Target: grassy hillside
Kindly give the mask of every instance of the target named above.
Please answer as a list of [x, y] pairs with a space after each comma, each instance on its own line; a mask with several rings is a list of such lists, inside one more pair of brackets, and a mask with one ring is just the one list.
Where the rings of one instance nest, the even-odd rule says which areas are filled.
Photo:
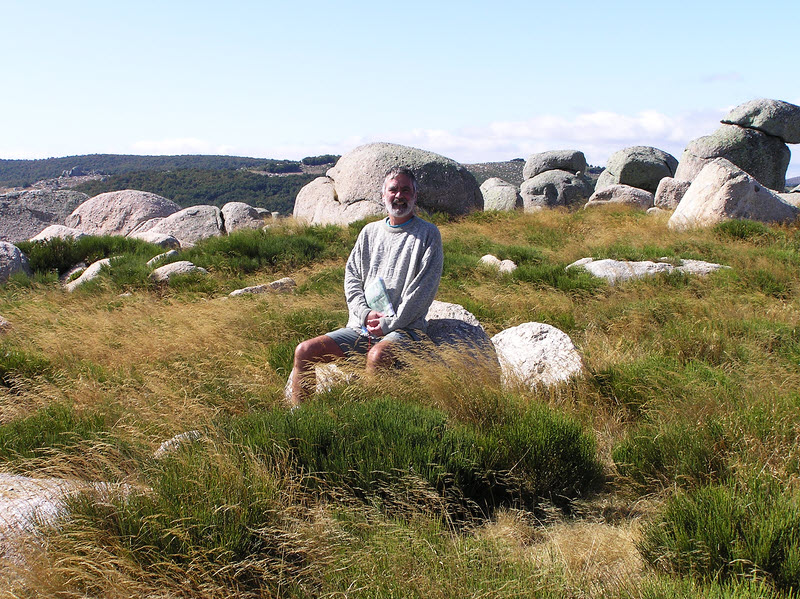
[[[441, 223], [446, 263], [438, 299], [462, 304], [479, 318], [490, 335], [528, 321], [549, 323], [568, 333], [584, 358], [585, 374], [552, 389], [503, 389], [491, 370], [455, 351], [372, 380], [359, 376], [289, 413], [282, 394], [296, 342], [344, 324], [343, 264], [360, 227], [308, 227], [292, 224], [205, 241], [180, 256], [208, 269], [210, 275], [185, 277], [167, 286], [150, 283], [144, 262], [160, 250], [147, 244], [103, 238], [27, 249], [37, 273], [32, 280], [16, 278], [0, 289], [0, 314], [14, 326], [0, 341], [0, 449], [4, 471], [112, 482], [111, 489], [84, 492], [69, 503], [70, 518], [30, 547], [25, 568], [7, 564], [0, 576], [8, 597], [431, 597], [789, 598], [800, 588], [800, 227], [733, 222], [703, 231], [675, 232], [666, 229], [666, 217], [603, 209], [531, 214], [480, 214]], [[585, 256], [624, 259], [704, 259], [732, 267], [703, 278], [676, 274], [610, 286], [566, 265]], [[66, 261], [120, 256], [100, 281], [68, 295], [55, 280]], [[299, 285], [291, 294], [227, 297], [230, 290], [291, 275]], [[159, 462], [151, 457], [163, 440], [196, 429], [201, 439]], [[477, 264], [485, 253], [515, 260], [520, 268], [503, 276]]]

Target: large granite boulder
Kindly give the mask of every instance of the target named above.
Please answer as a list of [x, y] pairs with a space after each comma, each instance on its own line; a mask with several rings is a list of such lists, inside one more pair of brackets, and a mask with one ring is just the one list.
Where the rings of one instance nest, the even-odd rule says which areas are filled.
[[532, 154], [526, 161], [523, 171], [523, 178], [526, 180], [544, 172], [551, 170], [560, 170], [574, 173], [585, 173], [587, 165], [584, 153], [577, 150], [555, 150]]
[[691, 182], [669, 177], [664, 177], [659, 183], [654, 198], [654, 206], [661, 209], [668, 210], [674, 210], [680, 202], [683, 197], [690, 186]]
[[659, 182], [663, 177], [674, 177], [679, 162], [672, 155], [657, 148], [646, 146], [633, 146], [615, 152], [608, 160], [606, 167], [599, 177], [595, 186], [595, 192], [615, 184], [622, 184], [627, 185], [655, 193]]
[[582, 268], [594, 276], [605, 279], [611, 285], [625, 281], [674, 272], [679, 272], [689, 275], [697, 275], [704, 276], [721, 269], [726, 269], [730, 267], [698, 260], [684, 259], [677, 265], [664, 260], [659, 262], [649, 261], [625, 261], [609, 259], [602, 259], [598, 260], [588, 257], [576, 261], [566, 267], [566, 270], [577, 268]]
[[[372, 143], [358, 147], [341, 157], [334, 167], [328, 170], [326, 175], [333, 183], [333, 200], [343, 207], [366, 201], [382, 208], [381, 189], [386, 171], [395, 166], [409, 167], [414, 173], [419, 185], [418, 205], [424, 210], [458, 215], [482, 209], [483, 199], [475, 177], [464, 167], [451, 159], [428, 151], [390, 143]], [[324, 184], [316, 183], [315, 190], [322, 193], [321, 199], [330, 204], [331, 194]], [[305, 196], [299, 210], [306, 214], [314, 210], [308, 206], [314, 203], [311, 197]], [[359, 214], [370, 212], [374, 207], [360, 209]], [[297, 219], [301, 217], [296, 207], [294, 215]]]
[[491, 338], [498, 357], [502, 372], [502, 379], [505, 385], [515, 387], [520, 385], [532, 388], [539, 386], [549, 386], [566, 381], [582, 372], [583, 366], [581, 357], [567, 334], [550, 325], [533, 322], [528, 322], [502, 331]]
[[93, 263], [88, 267], [84, 269], [78, 277], [65, 283], [64, 289], [69, 292], [73, 292], [74, 291], [83, 285], [99, 277], [104, 269], [108, 270], [111, 266], [111, 258], [104, 258]]
[[229, 234], [235, 231], [245, 229], [257, 229], [263, 227], [267, 217], [271, 218], [271, 214], [242, 202], [228, 202], [221, 208], [221, 214], [223, 219], [225, 232]]
[[682, 154], [675, 178], [692, 181], [707, 164], [717, 158], [724, 158], [749, 174], [763, 185], [774, 190], [783, 191], [785, 184], [785, 178], [791, 155], [790, 150], [780, 138], [755, 129], [726, 124], [722, 124], [713, 134], [695, 139], [689, 143]]
[[184, 260], [170, 263], [157, 268], [150, 274], [150, 278], [156, 282], [168, 282], [172, 277], [195, 274], [207, 275], [208, 271], [201, 267], [195, 265], [189, 261]]
[[222, 213], [218, 207], [206, 205], [200, 205], [187, 208], [178, 211], [168, 216], [149, 229], [149, 233], [159, 233], [170, 235], [178, 240], [183, 248], [190, 247], [198, 241], [210, 237], [223, 235], [224, 231]]
[[523, 182], [520, 188], [521, 195], [525, 212], [534, 212], [544, 208], [563, 207], [569, 207], [584, 203], [592, 193], [592, 186], [587, 177], [571, 172], [560, 170], [547, 170]]
[[43, 190], [31, 190], [0, 194], [0, 241], [5, 241], [13, 243], [29, 239], [50, 225], [63, 225], [69, 214], [90, 197], [86, 194], [70, 190], [47, 191]]
[[20, 272], [30, 275], [31, 271], [27, 257], [18, 247], [8, 242], [0, 241], [0, 283], [4, 283], [13, 275]]
[[498, 177], [493, 177], [488, 179], [480, 186], [480, 190], [483, 197], [483, 207], [484, 211], [513, 211], [514, 209], [522, 207], [522, 200], [518, 188], [514, 185]]
[[696, 177], [668, 222], [669, 229], [681, 230], [696, 227], [707, 227], [727, 219], [747, 219], [770, 223], [792, 221], [800, 214], [800, 210], [784, 201], [775, 193], [764, 187], [761, 183], [729, 161], [723, 158], [718, 158], [708, 163]]
[[731, 110], [720, 122], [724, 123], [754, 129], [779, 138], [786, 144], [800, 144], [800, 106], [778, 100], [766, 99], [755, 99], [740, 105]]
[[594, 192], [583, 208], [587, 208], [604, 205], [627, 205], [646, 210], [654, 205], [654, 195], [651, 193], [642, 189], [622, 184], [615, 184]]
[[181, 210], [179, 205], [161, 196], [147, 192], [132, 190], [124, 190], [99, 194], [82, 203], [67, 217], [64, 224], [90, 235], [127, 235], [146, 221], [155, 218], [163, 218]]
[[296, 198], [293, 215], [296, 219], [317, 225], [325, 225], [329, 224], [344, 225], [363, 219], [384, 214], [385, 210], [382, 204], [371, 201], [361, 201], [350, 204], [341, 204], [337, 199], [333, 180], [328, 177], [318, 177], [301, 189]]

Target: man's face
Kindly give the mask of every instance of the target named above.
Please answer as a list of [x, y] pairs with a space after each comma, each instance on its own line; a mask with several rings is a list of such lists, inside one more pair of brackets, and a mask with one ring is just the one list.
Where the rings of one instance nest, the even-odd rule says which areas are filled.
[[417, 197], [410, 179], [405, 174], [400, 174], [393, 177], [388, 177], [385, 181], [383, 187], [383, 200], [388, 212], [390, 216], [396, 219], [402, 219], [411, 216], [415, 206]]

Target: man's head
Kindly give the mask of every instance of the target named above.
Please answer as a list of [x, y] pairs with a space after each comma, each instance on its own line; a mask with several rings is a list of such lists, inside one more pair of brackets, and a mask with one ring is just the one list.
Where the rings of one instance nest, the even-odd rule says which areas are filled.
[[382, 198], [389, 215], [391, 224], [401, 224], [411, 218], [416, 205], [418, 188], [415, 176], [410, 169], [403, 167], [394, 167], [386, 173], [382, 188]]

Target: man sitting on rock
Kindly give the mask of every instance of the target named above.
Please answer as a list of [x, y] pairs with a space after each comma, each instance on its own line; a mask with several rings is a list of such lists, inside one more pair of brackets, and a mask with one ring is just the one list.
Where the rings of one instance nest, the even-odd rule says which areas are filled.
[[302, 342], [296, 347], [291, 392], [293, 405], [298, 406], [316, 386], [314, 372], [315, 364], [328, 362], [356, 353], [365, 354], [367, 373], [391, 365], [400, 350], [421, 340], [427, 325], [425, 317], [438, 289], [442, 272], [443, 256], [441, 237], [437, 227], [414, 214], [418, 191], [416, 179], [412, 171], [406, 168], [394, 167], [386, 174], [382, 188], [382, 199], [388, 212], [387, 219], [367, 224], [360, 233], [346, 264], [344, 286], [349, 315], [346, 327]]

